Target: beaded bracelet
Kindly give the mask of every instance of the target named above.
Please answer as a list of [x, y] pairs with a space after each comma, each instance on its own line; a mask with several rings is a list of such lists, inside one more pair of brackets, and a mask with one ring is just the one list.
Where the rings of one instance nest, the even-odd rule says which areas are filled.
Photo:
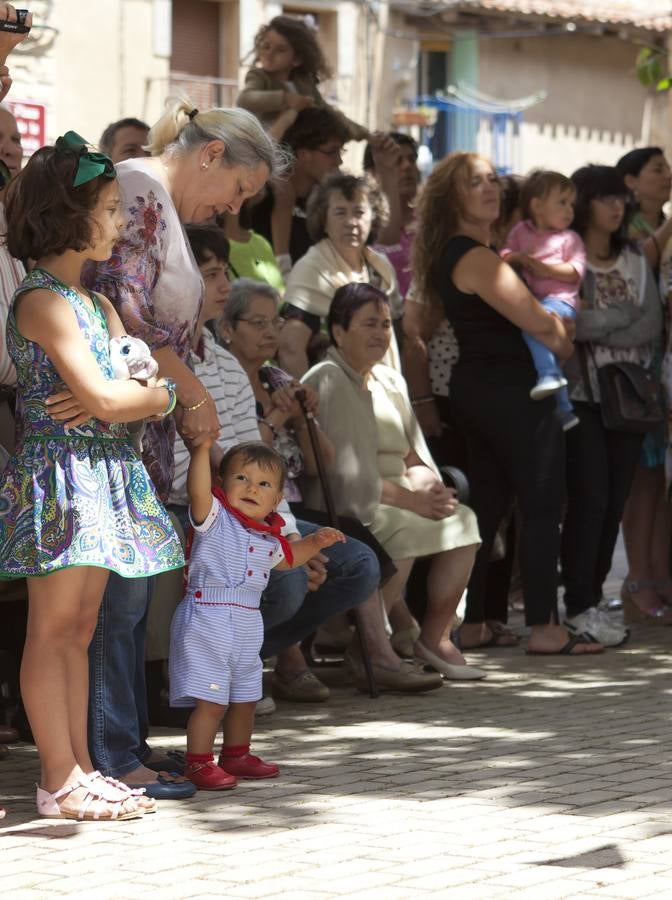
[[194, 411], [198, 409], [207, 402], [209, 398], [209, 394], [206, 389], [205, 394], [201, 401], [196, 404], [192, 406], [185, 406], [181, 404], [184, 412], [189, 412]]

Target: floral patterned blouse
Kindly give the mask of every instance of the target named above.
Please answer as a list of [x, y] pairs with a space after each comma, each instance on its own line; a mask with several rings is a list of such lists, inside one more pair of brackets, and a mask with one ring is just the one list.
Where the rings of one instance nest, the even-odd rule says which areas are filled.
[[[304, 469], [304, 459], [302, 451], [293, 429], [286, 425], [279, 428], [273, 442], [273, 448], [284, 459], [287, 469], [287, 477], [284, 487], [284, 497], [289, 503], [302, 502], [302, 495], [297, 481]], [[287, 372], [270, 364], [261, 368], [259, 373], [263, 385], [268, 389], [273, 390], [291, 384], [294, 380]], [[263, 421], [263, 406], [257, 402], [257, 417], [259, 421]]]
[[[126, 209], [127, 221], [110, 259], [87, 272], [87, 283], [93, 288], [110, 299], [120, 316], [129, 335], [141, 338], [154, 350], [169, 347], [187, 364], [192, 338], [203, 301], [203, 282], [175, 207], [165, 184], [160, 180], [153, 159], [132, 159], [117, 165], [120, 192]], [[161, 499], [166, 501], [172, 483], [174, 466], [173, 451], [176, 431], [174, 418], [170, 416], [160, 421], [148, 423], [145, 434], [143, 460]]]

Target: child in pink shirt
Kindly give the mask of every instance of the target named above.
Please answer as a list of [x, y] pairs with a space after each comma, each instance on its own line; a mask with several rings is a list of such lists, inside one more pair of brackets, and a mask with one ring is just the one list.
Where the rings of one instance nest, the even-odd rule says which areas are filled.
[[[521, 193], [522, 220], [511, 231], [501, 252], [501, 256], [520, 272], [532, 292], [545, 308], [564, 318], [575, 318], [580, 287], [585, 273], [586, 256], [583, 241], [570, 227], [574, 216], [575, 189], [570, 179], [559, 173], [540, 170], [532, 173], [526, 181]], [[550, 350], [529, 334], [524, 334], [538, 375], [537, 382], [530, 392], [532, 399], [539, 400], [551, 394], [557, 394], [557, 404], [565, 431], [579, 423], [569, 399], [566, 380], [556, 357]]]

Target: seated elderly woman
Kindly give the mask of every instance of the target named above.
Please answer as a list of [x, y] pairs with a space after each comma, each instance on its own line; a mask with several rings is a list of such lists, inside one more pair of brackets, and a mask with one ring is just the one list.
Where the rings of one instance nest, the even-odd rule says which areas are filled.
[[[299, 484], [302, 476], [317, 477], [318, 471], [304, 416], [296, 397], [297, 389], [304, 389], [306, 406], [316, 417], [319, 413], [316, 394], [310, 386], [302, 386], [288, 374], [268, 362], [276, 353], [282, 322], [278, 315], [279, 294], [271, 286], [248, 279], [241, 279], [233, 283], [217, 327], [218, 333], [229, 352], [236, 358], [248, 376], [255, 400], [258, 426], [262, 439], [275, 448], [286, 461], [288, 474], [284, 491], [293, 512], [301, 521], [320, 525], [329, 524], [325, 512], [305, 506]], [[421, 668], [402, 664], [395, 654], [385, 632], [380, 600], [377, 591], [359, 607], [361, 622], [365, 628], [376, 680], [381, 690], [413, 691], [429, 690], [442, 686], [440, 677]], [[354, 517], [341, 516], [338, 524], [348, 537], [364, 543], [375, 553], [380, 569], [380, 583], [384, 584], [395, 575], [396, 569], [390, 557], [368, 529]], [[316, 428], [322, 457], [327, 468], [332, 468], [336, 461], [333, 445], [316, 420]], [[350, 673], [358, 685], [362, 684], [361, 661], [354, 646], [348, 656]], [[286, 689], [276, 680], [276, 693], [287, 699]], [[271, 574], [271, 584], [278, 578]]]
[[[287, 280], [283, 314], [286, 321], [280, 338], [279, 361], [284, 369], [299, 378], [309, 369], [309, 350], [323, 330], [335, 290], [349, 283], [369, 283], [380, 289], [388, 297], [394, 317], [399, 314], [401, 303], [394, 270], [388, 259], [366, 245], [379, 223], [381, 208], [380, 194], [361, 178], [336, 171], [314, 189], [307, 206], [307, 225], [310, 236], [316, 243], [295, 265]], [[392, 335], [385, 363], [400, 369], [396, 341]]]
[[[448, 678], [470, 679], [484, 677], [484, 673], [469, 666], [449, 638], [451, 622], [470, 575], [480, 540], [475, 516], [469, 508], [457, 502], [455, 492], [444, 485], [430, 455], [410, 403], [405, 381], [398, 372], [380, 363], [390, 344], [392, 325], [388, 297], [372, 285], [351, 284], [336, 290], [327, 318], [331, 346], [324, 361], [312, 368], [302, 379], [317, 391], [322, 428], [334, 445], [337, 460], [329, 475], [338, 513], [355, 516], [364, 522], [394, 561], [397, 571], [382, 590], [386, 611], [399, 602], [415, 557], [432, 556], [427, 583], [428, 603], [420, 634], [414, 648], [417, 661], [431, 666]], [[313, 479], [305, 490], [307, 501], [320, 504], [320, 491]]]
[[[239, 362], [249, 379], [255, 398], [258, 425], [262, 439], [276, 450], [285, 460], [287, 472], [284, 495], [295, 515], [319, 525], [329, 524], [325, 512], [306, 508], [300, 487], [301, 477], [318, 477], [318, 469], [304, 414], [296, 395], [299, 390], [303, 391], [305, 408], [312, 415], [324, 465], [329, 470], [336, 460], [333, 444], [320, 427], [318, 419], [319, 407], [315, 390], [308, 385], [302, 385], [290, 375], [270, 362], [276, 356], [283, 320], [277, 312], [280, 302], [280, 295], [272, 286], [243, 277], [233, 283], [218, 326], [219, 335], [227, 349]], [[348, 535], [368, 544], [376, 553], [381, 569], [382, 581], [387, 580], [395, 571], [392, 561], [368, 530], [355, 519], [344, 517], [338, 526]]]

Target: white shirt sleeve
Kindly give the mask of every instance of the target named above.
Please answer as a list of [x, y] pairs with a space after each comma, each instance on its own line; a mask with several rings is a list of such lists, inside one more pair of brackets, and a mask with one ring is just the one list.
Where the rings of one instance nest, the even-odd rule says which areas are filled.
[[204, 521], [197, 525], [193, 520], [191, 513], [191, 507], [189, 507], [189, 520], [195, 532], [202, 533], [207, 533], [214, 525], [222, 511], [221, 503], [213, 496], [210, 510]]
[[273, 555], [271, 559], [271, 567], [274, 568], [285, 560], [285, 558], [280, 542], [276, 540], [275, 543], [275, 547]]

